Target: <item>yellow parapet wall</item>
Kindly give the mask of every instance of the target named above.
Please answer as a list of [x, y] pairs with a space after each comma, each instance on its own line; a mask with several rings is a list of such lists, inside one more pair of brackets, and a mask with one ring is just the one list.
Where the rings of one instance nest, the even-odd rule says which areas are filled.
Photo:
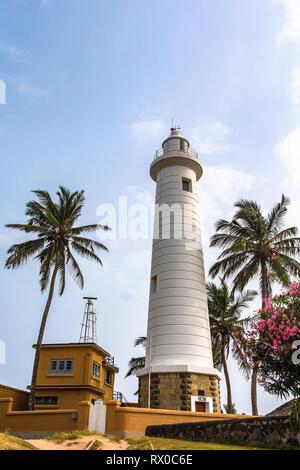
[[[94, 406], [88, 401], [82, 401], [77, 404], [76, 408], [64, 409], [39, 409], [32, 411], [16, 411], [14, 407], [14, 399], [10, 397], [0, 398], [0, 432], [7, 431], [17, 434], [28, 435], [59, 432], [87, 429], [89, 426], [90, 406]], [[245, 418], [249, 416], [196, 412], [167, 410], [120, 406], [120, 402], [114, 401], [105, 402], [106, 407], [106, 425], [105, 432], [119, 435], [121, 437], [144, 435], [147, 425], [153, 425], [194, 422]]]
[[26, 410], [28, 407], [28, 402], [29, 392], [14, 388], [0, 384], [0, 399], [2, 398], [6, 398], [8, 397], [13, 399], [13, 410]]
[[79, 429], [84, 429], [88, 427], [90, 402], [79, 402], [77, 409], [51, 410], [17, 411], [13, 411], [13, 404], [14, 400], [11, 398], [0, 398], [0, 432], [7, 431], [14, 433], [46, 433], [67, 431], [71, 431]]
[[119, 435], [121, 437], [125, 437], [143, 435], [148, 425], [153, 425], [168, 424], [192, 422], [235, 419], [246, 418], [250, 418], [251, 416], [214, 413], [179, 411], [156, 409], [125, 407], [121, 407], [119, 402], [114, 401], [105, 402], [107, 406], [106, 423], [106, 432]]

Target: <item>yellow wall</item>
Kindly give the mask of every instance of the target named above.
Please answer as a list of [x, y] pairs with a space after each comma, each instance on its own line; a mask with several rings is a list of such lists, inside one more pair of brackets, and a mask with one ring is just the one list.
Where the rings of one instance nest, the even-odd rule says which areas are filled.
[[[74, 408], [64, 409], [37, 409], [33, 411], [14, 411], [14, 400], [11, 398], [0, 398], [0, 432], [7, 430], [13, 433], [45, 433], [69, 431], [84, 429], [88, 428], [90, 407], [90, 402], [85, 400], [78, 402]], [[168, 424], [177, 423], [232, 419], [245, 418], [248, 416], [235, 415], [200, 413], [196, 413], [181, 411], [126, 407], [121, 407], [119, 402], [113, 401], [107, 402], [106, 425], [106, 432], [119, 435], [122, 437], [138, 435], [143, 435], [148, 425]], [[77, 413], [77, 419], [72, 419], [72, 413]]]
[[[72, 431], [78, 429], [84, 429], [88, 427], [89, 409], [89, 403], [85, 402], [78, 403], [76, 409], [58, 410], [46, 410], [24, 411], [13, 411], [13, 398], [0, 398], [0, 432], [7, 431], [14, 433], [35, 433], [44, 432], [49, 433], [53, 432]], [[72, 413], [77, 413], [78, 419], [72, 419]]]
[[7, 398], [9, 397], [13, 399], [13, 410], [26, 410], [28, 406], [28, 401], [29, 393], [25, 391], [17, 389], [3, 385], [0, 384], [0, 399], [3, 398]]
[[113, 402], [107, 403], [107, 411], [106, 432], [119, 435], [122, 437], [138, 435], [144, 435], [147, 425], [171, 424], [175, 423], [194, 422], [217, 420], [236, 419], [249, 417], [244, 415], [233, 415], [214, 413], [206, 413], [168, 410], [141, 408], [121, 407], [119, 402], [111, 401]]
[[[91, 393], [85, 390], [74, 389], [74, 390], [45, 389], [41, 390], [37, 390], [35, 394], [36, 397], [41, 396], [45, 397], [45, 396], [49, 397], [53, 396], [58, 397], [58, 405], [42, 405], [36, 404], [34, 409], [67, 409], [76, 407], [78, 402], [83, 401], [89, 400]], [[98, 399], [100, 394], [93, 394], [96, 395]]]

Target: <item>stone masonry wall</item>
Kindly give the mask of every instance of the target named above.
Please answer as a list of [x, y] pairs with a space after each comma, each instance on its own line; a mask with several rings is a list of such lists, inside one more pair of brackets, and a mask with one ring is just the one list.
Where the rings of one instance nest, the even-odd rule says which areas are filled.
[[[220, 399], [220, 388], [219, 379], [214, 376], [186, 373], [151, 373], [150, 394], [150, 407], [154, 409], [180, 410], [185, 411], [191, 411], [191, 396], [198, 396], [198, 390], [204, 390], [204, 396], [213, 398], [213, 410], [216, 414], [221, 412]], [[143, 408], [148, 408], [148, 394], [149, 376], [143, 376], [139, 378], [139, 406]]]
[[295, 430], [290, 427], [289, 422], [289, 417], [285, 416], [277, 417], [264, 417], [218, 421], [210, 421], [195, 423], [184, 423], [164, 425], [150, 426], [146, 428], [146, 436], [170, 438], [189, 439], [203, 441], [254, 442], [264, 444], [270, 444], [278, 446], [283, 445], [287, 445], [300, 446], [300, 430]]

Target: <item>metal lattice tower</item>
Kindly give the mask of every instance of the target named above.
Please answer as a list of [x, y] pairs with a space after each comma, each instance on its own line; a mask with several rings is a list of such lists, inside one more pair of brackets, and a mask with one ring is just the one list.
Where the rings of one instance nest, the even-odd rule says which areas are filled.
[[93, 304], [93, 300], [97, 300], [97, 298], [91, 297], [82, 297], [87, 300], [83, 317], [83, 321], [81, 326], [81, 330], [79, 342], [82, 343], [97, 343], [97, 323], [96, 312]]

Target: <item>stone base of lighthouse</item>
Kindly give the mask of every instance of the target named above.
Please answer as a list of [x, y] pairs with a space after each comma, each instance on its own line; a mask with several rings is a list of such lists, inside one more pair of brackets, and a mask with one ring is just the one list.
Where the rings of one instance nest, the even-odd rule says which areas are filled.
[[220, 384], [220, 378], [215, 375], [208, 375], [189, 372], [183, 373], [171, 372], [169, 373], [151, 373], [149, 380], [149, 374], [139, 376], [139, 383], [138, 398], [140, 407], [145, 408], [149, 408], [149, 382], [150, 380], [150, 408], [187, 411], [198, 411], [216, 413], [221, 413]]

